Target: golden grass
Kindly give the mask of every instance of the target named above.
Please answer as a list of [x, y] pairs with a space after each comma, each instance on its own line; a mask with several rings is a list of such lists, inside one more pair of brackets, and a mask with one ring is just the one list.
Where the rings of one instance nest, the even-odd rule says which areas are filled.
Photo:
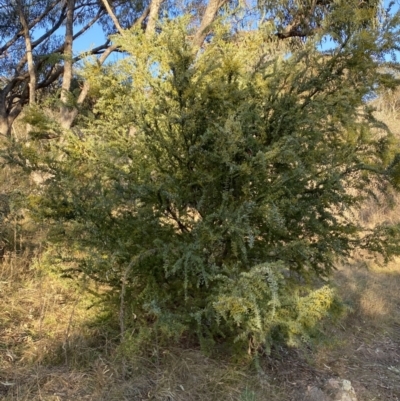
[[3, 401], [69, 400], [160, 400], [237, 400], [250, 401], [253, 392], [245, 393], [246, 385], [254, 380], [245, 369], [231, 365], [228, 361], [217, 361], [207, 358], [197, 350], [159, 349], [152, 357], [144, 358], [134, 354], [121, 356], [115, 339], [107, 339], [98, 327], [89, 327], [88, 323], [98, 315], [99, 308], [88, 308], [92, 301], [80, 286], [61, 278], [42, 267], [39, 260], [34, 261], [28, 270], [22, 269], [22, 261], [9, 254], [0, 266], [0, 397]]
[[400, 376], [397, 370], [400, 365], [400, 264], [398, 260], [386, 266], [381, 266], [371, 263], [367, 264], [361, 261], [357, 261], [352, 264], [342, 267], [335, 276], [335, 283], [343, 300], [348, 306], [348, 312], [346, 318], [336, 325], [325, 323], [324, 338], [316, 347], [314, 355], [314, 364], [333, 377], [338, 376], [351, 380], [360, 400], [400, 400]]
[[197, 349], [155, 348], [151, 356], [143, 357], [133, 352], [122, 355], [115, 338], [107, 338], [107, 333], [87, 324], [99, 314], [99, 308], [87, 309], [91, 302], [80, 286], [59, 277], [43, 268], [38, 260], [18, 273], [17, 263], [9, 256], [0, 267], [0, 398], [5, 401], [51, 401], [84, 400], [103, 401], [136, 400], [191, 401], [199, 400], [222, 401], [277, 401], [300, 400], [308, 386], [318, 386], [330, 378], [338, 376], [350, 380], [355, 388], [360, 401], [400, 400], [400, 262], [382, 266], [360, 260], [339, 269], [334, 278], [334, 282], [344, 302], [348, 307], [347, 316], [338, 322], [327, 321], [308, 346], [298, 350], [279, 346], [274, 348], [271, 355], [260, 359], [262, 371], [256, 371], [252, 365], [234, 362], [222, 355], [218, 358], [208, 358]]

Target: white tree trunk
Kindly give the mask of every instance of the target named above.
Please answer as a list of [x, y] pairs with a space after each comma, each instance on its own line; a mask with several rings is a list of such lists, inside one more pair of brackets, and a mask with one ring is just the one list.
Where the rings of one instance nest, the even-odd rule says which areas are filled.
[[228, 0], [209, 0], [199, 28], [196, 33], [193, 40], [194, 44], [198, 46], [202, 45], [207, 35], [210, 24], [214, 21], [219, 10], [226, 2]]
[[19, 18], [23, 28], [26, 50], [26, 54], [30, 81], [29, 82], [29, 104], [31, 105], [35, 104], [36, 80], [36, 73], [35, 68], [32, 51], [32, 45], [30, 33], [28, 24], [26, 20], [22, 5], [21, 0], [17, 0], [17, 5]]
[[65, 36], [64, 57], [64, 70], [62, 86], [60, 99], [62, 104], [60, 108], [60, 123], [62, 127], [67, 129], [71, 126], [73, 119], [71, 122], [71, 114], [73, 111], [68, 103], [70, 102], [70, 89], [72, 78], [73, 56], [72, 52], [73, 36], [73, 26], [74, 12], [75, 0], [67, 0], [67, 7], [66, 30]]
[[146, 34], [149, 35], [153, 34], [155, 31], [156, 24], [158, 19], [160, 8], [163, 1], [164, 0], [152, 0], [150, 4], [150, 7], [148, 19], [146, 30]]

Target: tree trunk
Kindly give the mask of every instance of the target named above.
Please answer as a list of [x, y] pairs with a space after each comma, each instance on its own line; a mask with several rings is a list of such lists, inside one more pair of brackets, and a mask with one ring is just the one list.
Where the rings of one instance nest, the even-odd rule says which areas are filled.
[[11, 134], [11, 126], [9, 122], [7, 110], [6, 105], [6, 89], [8, 88], [4, 88], [0, 93], [0, 135], [3, 136], [9, 137]]
[[65, 37], [64, 56], [64, 72], [60, 99], [62, 104], [60, 110], [60, 123], [62, 127], [67, 129], [71, 126], [73, 119], [71, 114], [73, 111], [70, 104], [70, 92], [69, 92], [72, 79], [73, 56], [72, 52], [73, 38], [73, 28], [74, 12], [75, 0], [67, 0], [67, 6], [66, 29]]
[[163, 0], [152, 0], [150, 4], [150, 8], [147, 25], [146, 30], [146, 34], [149, 35], [153, 34], [155, 31], [156, 24], [158, 19], [159, 11]]
[[8, 114], [6, 110], [5, 112], [5, 106], [4, 108], [0, 106], [0, 134], [1, 136], [10, 137], [11, 133], [12, 125], [16, 118], [20, 113], [23, 106], [17, 105]]
[[193, 40], [196, 46], [201, 46], [208, 33], [208, 29], [211, 23], [214, 21], [218, 11], [226, 2], [228, 0], [209, 0], [199, 28], [196, 33]]
[[11, 127], [9, 126], [7, 117], [1, 116], [0, 117], [0, 135], [2, 136], [9, 137], [11, 134]]
[[31, 105], [35, 104], [36, 80], [36, 75], [34, 62], [32, 52], [32, 44], [28, 24], [25, 17], [22, 4], [20, 0], [17, 0], [17, 5], [19, 18], [23, 29], [26, 49], [26, 53], [28, 68], [30, 82], [29, 80], [29, 104]]

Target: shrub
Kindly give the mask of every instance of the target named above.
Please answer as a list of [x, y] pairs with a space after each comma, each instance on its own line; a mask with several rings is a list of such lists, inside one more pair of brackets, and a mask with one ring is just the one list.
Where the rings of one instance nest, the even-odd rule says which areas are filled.
[[100, 70], [95, 66], [87, 68], [86, 73], [97, 101], [93, 116], [80, 126], [83, 139], [67, 133], [61, 142], [51, 142], [46, 157], [35, 165], [50, 173], [46, 187], [31, 197], [31, 208], [38, 218], [47, 219], [53, 226], [50, 234], [54, 253], [69, 274], [84, 274], [109, 288], [108, 296], [118, 304], [122, 320], [139, 329], [156, 328], [165, 338], [195, 332], [202, 344], [212, 341], [236, 342], [251, 353], [270, 343], [272, 330], [280, 329], [292, 343], [305, 336], [308, 329], [328, 313], [334, 298], [333, 292], [322, 284], [334, 267], [338, 257], [347, 258], [354, 249], [361, 248], [381, 252], [386, 258], [398, 252], [399, 227], [385, 226], [366, 231], [354, 220], [352, 212], [368, 196], [372, 181], [382, 190], [389, 185], [398, 186], [399, 159], [394, 157], [395, 140], [372, 116], [372, 111], [365, 100], [382, 84], [393, 84], [394, 79], [380, 68], [379, 57], [387, 48], [387, 43], [379, 40], [381, 33], [354, 20], [350, 29], [342, 20], [328, 29], [335, 29], [335, 46], [329, 54], [320, 51], [321, 36], [307, 39], [302, 45], [283, 46], [274, 36], [274, 28], [269, 22], [256, 30], [233, 35], [228, 25], [219, 24], [211, 41], [201, 49], [196, 49], [188, 38], [186, 19], [163, 24], [160, 34], [149, 37], [136, 30], [115, 41], [129, 54], [125, 58]]

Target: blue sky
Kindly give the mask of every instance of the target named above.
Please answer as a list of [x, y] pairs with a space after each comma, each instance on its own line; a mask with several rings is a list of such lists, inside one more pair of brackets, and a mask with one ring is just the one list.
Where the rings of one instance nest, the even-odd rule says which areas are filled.
[[89, 50], [104, 43], [107, 39], [101, 27], [97, 24], [93, 26], [79, 38], [73, 42], [74, 52], [78, 52], [85, 51]]

